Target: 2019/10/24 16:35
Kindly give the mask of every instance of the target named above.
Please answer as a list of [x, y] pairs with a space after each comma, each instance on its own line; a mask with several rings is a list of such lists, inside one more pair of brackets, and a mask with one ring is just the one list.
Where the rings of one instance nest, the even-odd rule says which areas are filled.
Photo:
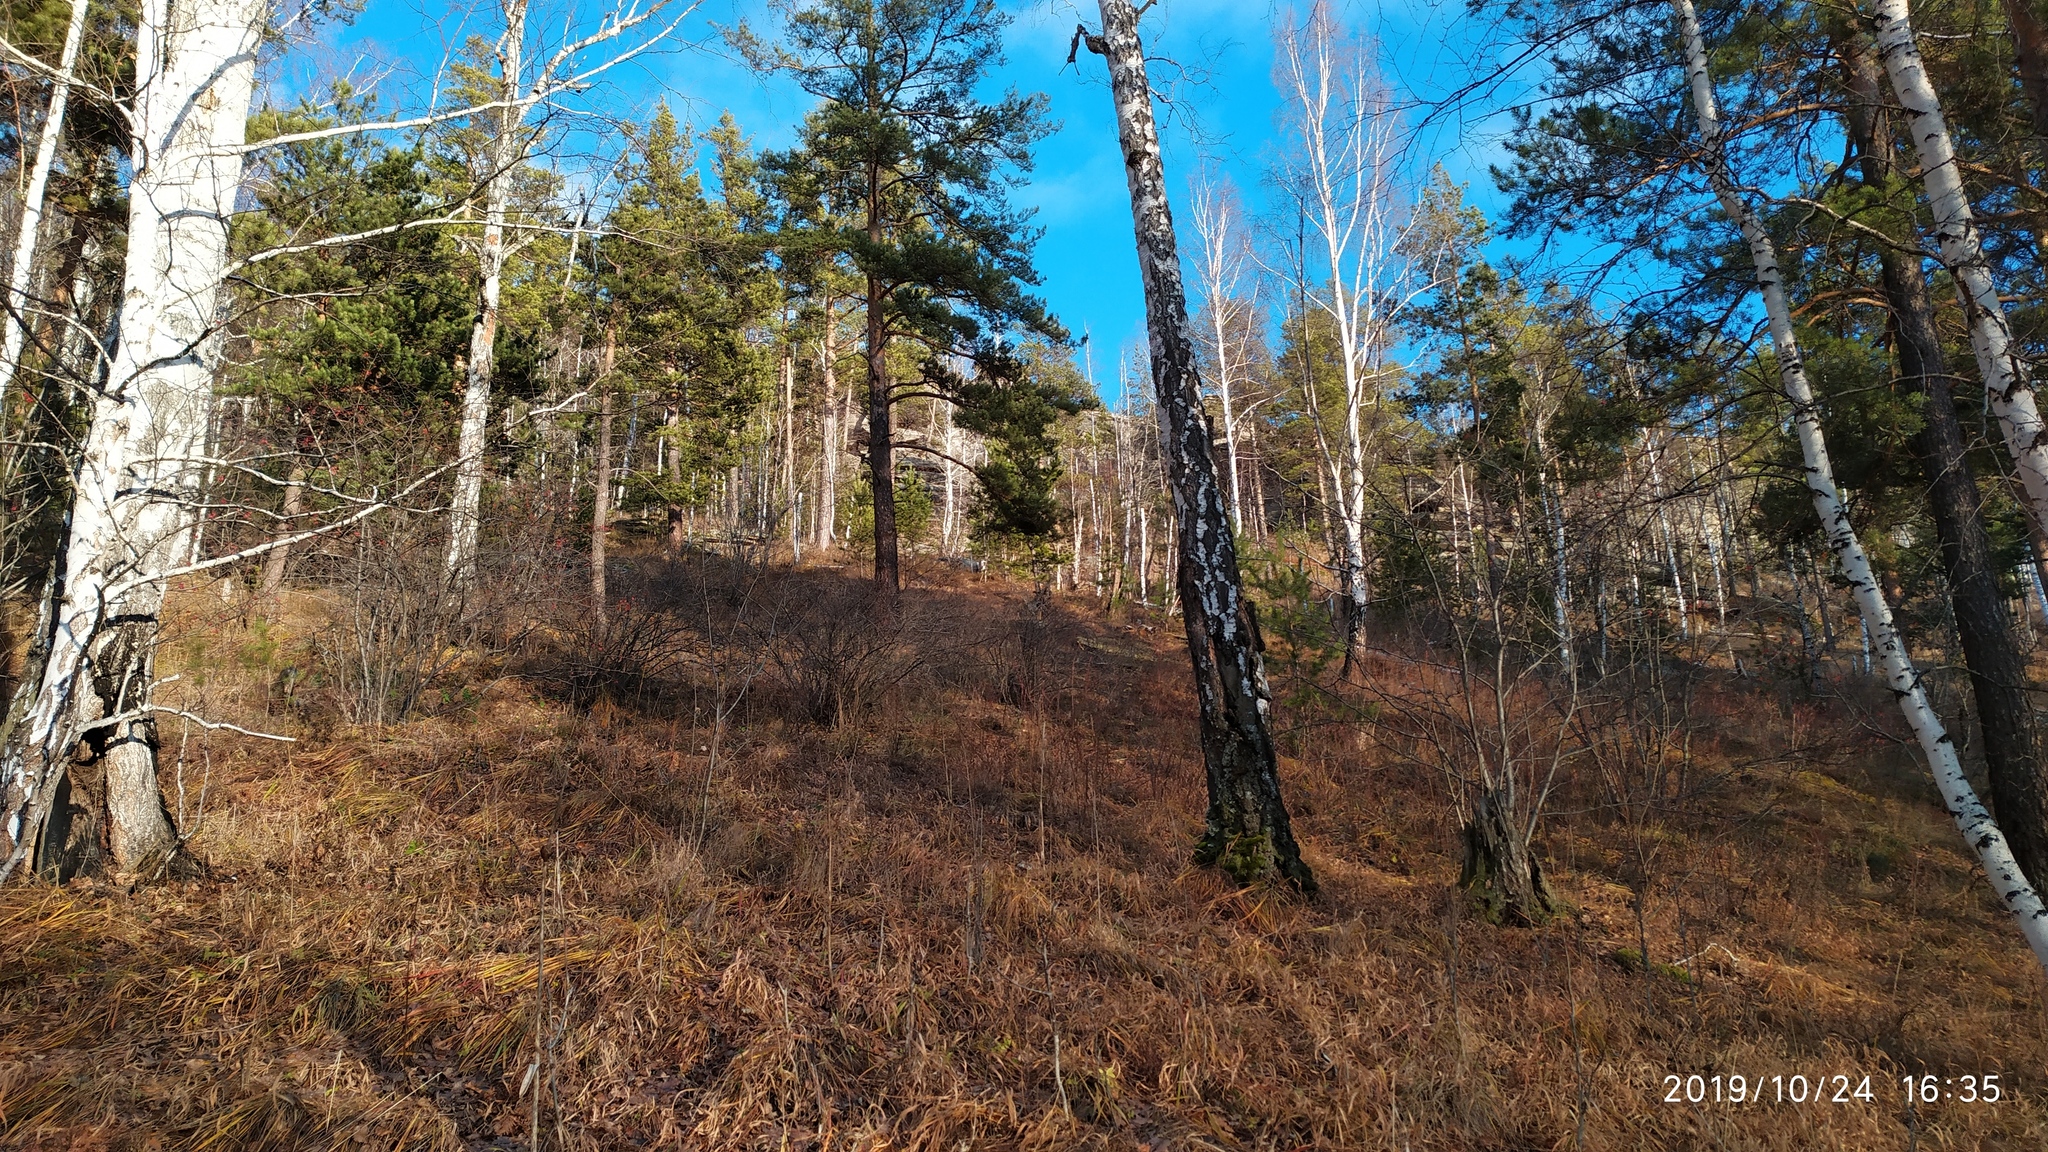
[[[1825, 1074], [1811, 1077], [1803, 1074], [1769, 1076], [1670, 1074], [1663, 1077], [1663, 1102], [1677, 1104], [1851, 1104], [1876, 1102], [1877, 1095], [1872, 1075]], [[1931, 1075], [1899, 1077], [1905, 1104], [1929, 1104], [1943, 1101], [1996, 1104], [2007, 1095], [1999, 1073], [1942, 1077]]]

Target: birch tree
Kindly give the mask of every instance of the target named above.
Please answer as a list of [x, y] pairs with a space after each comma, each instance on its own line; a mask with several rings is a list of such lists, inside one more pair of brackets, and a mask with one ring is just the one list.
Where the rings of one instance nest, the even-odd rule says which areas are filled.
[[1205, 830], [1195, 850], [1198, 865], [1219, 865], [1241, 883], [1276, 874], [1306, 892], [1316, 885], [1296, 843], [1278, 779], [1276, 753], [1268, 727], [1271, 697], [1254, 609], [1245, 596], [1212, 448], [1213, 434], [1201, 402], [1176, 243], [1138, 20], [1129, 0], [1099, 0], [1101, 34], [1077, 27], [1074, 41], [1106, 59], [1131, 199], [1137, 252], [1145, 296], [1152, 376], [1177, 524], [1178, 556], [1176, 580], [1195, 682], [1209, 799]]
[[[661, 44], [695, 6], [693, 2], [671, 12], [672, 0], [625, 0], [602, 17], [595, 31], [572, 37], [534, 66], [528, 61], [528, 0], [503, 0], [501, 31], [490, 52], [497, 74], [477, 107], [461, 113], [430, 115], [428, 121], [474, 115], [488, 134], [477, 177], [481, 207], [481, 232], [476, 243], [479, 279], [478, 308], [469, 344], [445, 572], [451, 587], [459, 592], [475, 578], [486, 447], [492, 404], [495, 355], [506, 264], [522, 237], [533, 235], [531, 227], [521, 230], [513, 209], [513, 184], [541, 134], [527, 122], [536, 110], [558, 96], [588, 87], [597, 76]], [[593, 63], [586, 54], [632, 35], [639, 38], [608, 58]]]
[[1245, 532], [1238, 434], [1242, 397], [1233, 393], [1233, 384], [1242, 381], [1242, 371], [1234, 378], [1233, 370], [1243, 362], [1237, 355], [1239, 315], [1248, 306], [1238, 298], [1248, 253], [1236, 203], [1229, 190], [1204, 178], [1192, 187], [1192, 220], [1198, 244], [1196, 267], [1209, 329], [1207, 334], [1226, 450], [1230, 519], [1234, 531]]
[[88, 0], [73, 0], [66, 35], [51, 81], [51, 92], [25, 186], [4, 301], [4, 316], [0, 316], [0, 397], [8, 393], [25, 349], [38, 244], [49, 177], [61, 139], [77, 60], [85, 29]]
[[1289, 139], [1279, 180], [1306, 225], [1305, 247], [1293, 260], [1297, 295], [1334, 323], [1342, 387], [1342, 410], [1315, 416], [1337, 427], [1319, 429], [1340, 532], [1338, 565], [1347, 605], [1344, 623], [1345, 671], [1356, 662], [1370, 596], [1365, 537], [1367, 493], [1381, 392], [1385, 385], [1396, 315], [1418, 293], [1400, 249], [1404, 221], [1395, 165], [1397, 121], [1384, 88], [1372, 74], [1369, 46], [1342, 33], [1326, 0], [1316, 0], [1302, 25], [1282, 24], [1278, 31], [1276, 77], [1287, 105]]
[[[4, 754], [6, 856], [0, 881], [35, 853], [35, 866], [77, 866], [104, 841], [116, 867], [136, 871], [172, 849], [175, 836], [158, 791], [149, 696], [163, 577], [181, 559], [199, 476], [195, 462], [205, 438], [218, 345], [217, 320], [228, 259], [228, 225], [242, 173], [241, 145], [255, 81], [255, 55], [265, 23], [265, 0], [200, 0], [189, 5], [147, 0], [138, 12], [126, 271], [115, 338], [79, 461], [62, 580], [31, 705]], [[91, 775], [66, 777], [71, 749], [85, 738], [93, 755]]]
[[1793, 422], [1805, 465], [1806, 482], [1826, 537], [1872, 636], [1884, 678], [1925, 755], [1946, 807], [2039, 961], [2048, 968], [2048, 909], [2020, 868], [2003, 833], [1966, 778], [1954, 744], [1934, 710], [1836, 486], [1814, 395], [1801, 360], [1776, 249], [1755, 209], [1745, 199], [1725, 157], [1723, 132], [1699, 22], [1691, 0], [1670, 0], [1682, 48], [1688, 89], [1701, 140], [1699, 162], [1722, 209], [1737, 223], [1750, 254], [1767, 315], [1769, 336], [1782, 386], [1793, 407]]
[[[1907, 246], [1878, 245], [1880, 283], [1892, 320], [1892, 341], [1904, 385], [1920, 399], [1922, 426], [1911, 442], [1924, 474], [1928, 508], [1936, 527], [1951, 615], [1969, 672], [1993, 805], [2022, 869], [2036, 884], [2048, 879], [2048, 807], [2044, 805], [2036, 714], [2029, 693], [2026, 655], [2003, 596], [1968, 439], [1952, 401], [1952, 378], [1921, 259]], [[1845, 85], [1853, 99], [1845, 123], [1859, 157], [1858, 173], [1864, 186], [1878, 197], [1895, 185], [1897, 146], [1881, 94], [1881, 73], [1870, 41], [1852, 30], [1837, 40]], [[1865, 211], [1863, 219], [1895, 235], [1912, 236], [1910, 213]]]
[[1941, 105], [1921, 57], [1906, 0], [1877, 0], [1874, 11], [1877, 55], [1907, 118], [1907, 131], [1919, 163], [1941, 261], [1954, 276], [1989, 408], [1998, 420], [2007, 450], [2026, 494], [2027, 509], [2035, 523], [2048, 531], [2048, 424], [2043, 421], [2003, 303], [1999, 297], [1963, 181], [1963, 172]]

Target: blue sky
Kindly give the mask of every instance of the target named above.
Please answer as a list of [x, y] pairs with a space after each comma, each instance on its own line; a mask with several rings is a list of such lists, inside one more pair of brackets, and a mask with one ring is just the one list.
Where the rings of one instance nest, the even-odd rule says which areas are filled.
[[[1097, 381], [1113, 396], [1116, 355], [1143, 339], [1143, 304], [1133, 248], [1129, 204], [1102, 63], [1084, 51], [1074, 68], [1064, 62], [1076, 19], [1096, 24], [1095, 4], [1060, 0], [1016, 2], [999, 83], [1048, 94], [1057, 131], [1042, 144], [1030, 182], [1016, 194], [1045, 231], [1036, 253], [1044, 297], [1073, 333], [1092, 332]], [[1229, 177], [1253, 213], [1260, 212], [1279, 98], [1272, 81], [1271, 8], [1257, 0], [1160, 0], [1143, 21], [1149, 54], [1185, 64], [1185, 75], [1155, 63], [1152, 83], [1173, 98], [1165, 124], [1168, 175], [1181, 225], [1188, 179], [1205, 165]], [[681, 26], [681, 46], [619, 69], [586, 103], [642, 119], [660, 98], [701, 128], [730, 110], [759, 147], [786, 146], [809, 101], [786, 84], [757, 76], [723, 51], [713, 28], [746, 19], [767, 33], [774, 25], [765, 4], [746, 0], [706, 0]], [[352, 26], [329, 29], [286, 61], [279, 80], [287, 90], [338, 74], [384, 75], [395, 99], [418, 102], [432, 74], [469, 29], [489, 28], [489, 6], [469, 17], [460, 9], [430, 9], [431, 0], [371, 0]], [[1380, 42], [1384, 78], [1403, 98], [1435, 101], [1484, 63], [1464, 57], [1485, 39], [1470, 28], [1457, 0], [1421, 0], [1407, 5], [1339, 4], [1342, 19]], [[1418, 142], [1417, 157], [1443, 164], [1482, 208], [1496, 206], [1485, 164], [1495, 156], [1488, 132], [1498, 121], [1443, 120]], [[587, 24], [609, 5], [591, 0], [556, 0], [545, 15], [536, 0], [535, 25], [559, 27], [568, 12]], [[617, 142], [601, 131], [585, 134], [585, 148], [599, 153]]]

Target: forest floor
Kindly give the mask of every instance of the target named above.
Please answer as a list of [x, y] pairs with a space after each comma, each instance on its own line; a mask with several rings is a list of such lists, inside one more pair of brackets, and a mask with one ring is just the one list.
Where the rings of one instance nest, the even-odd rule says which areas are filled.
[[[937, 568], [919, 571], [903, 602], [920, 650], [836, 726], [805, 720], [799, 674], [763, 666], [711, 765], [716, 698], [580, 696], [516, 660], [464, 668], [428, 718], [372, 730], [304, 706], [311, 641], [193, 599], [164, 664], [209, 687], [215, 712], [302, 737], [286, 745], [165, 726], [166, 791], [185, 807], [203, 877], [107, 879], [0, 889], [0, 1146], [23, 1149], [533, 1148], [748, 1149], [2037, 1149], [2048, 1143], [2048, 1020], [2042, 978], [1882, 713], [1730, 676], [1697, 687], [1690, 806], [1631, 823], [1588, 769], [1560, 792], [1539, 841], [1568, 913], [1537, 929], [1485, 924], [1457, 893], [1458, 838], [1445, 778], [1375, 737], [1372, 724], [1323, 719], [1287, 730], [1282, 775], [1320, 895], [1240, 890], [1185, 861], [1204, 805], [1178, 622], [1064, 596], [1035, 612], [1028, 587]], [[1951, 1077], [1946, 1100], [1906, 1107], [1901, 1076]], [[1999, 1102], [1961, 1102], [1964, 1076], [1999, 1076]], [[1367, 672], [1397, 680], [1421, 666], [1383, 651]], [[1734, 1075], [1762, 1100], [1713, 1103], [1729, 1094]], [[807, 578], [859, 585], [854, 567]]]

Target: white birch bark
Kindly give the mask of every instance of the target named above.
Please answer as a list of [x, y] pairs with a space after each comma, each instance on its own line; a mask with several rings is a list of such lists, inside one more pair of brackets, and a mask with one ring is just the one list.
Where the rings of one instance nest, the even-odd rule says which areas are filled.
[[[496, 120], [483, 177], [483, 231], [477, 246], [480, 273], [479, 308], [469, 347], [445, 571], [451, 590], [462, 591], [475, 576], [495, 348], [504, 273], [509, 256], [511, 184], [532, 140], [526, 138], [527, 117], [534, 108], [560, 94], [587, 89], [598, 75], [647, 51], [667, 37], [695, 4], [679, 5], [681, 13], [610, 58], [589, 67], [581, 67], [582, 54], [600, 44], [618, 40], [668, 9], [670, 0], [657, 0], [643, 8], [638, 2], [616, 3], [590, 35], [569, 38], [537, 65], [529, 81], [525, 54], [529, 0], [503, 0], [504, 29], [496, 45], [500, 74], [494, 100], [466, 110], [371, 126], [389, 128], [438, 122], [458, 116], [490, 115]], [[318, 132], [277, 139], [304, 139]]]
[[2048, 531], [2048, 425], [2044, 425], [2024, 362], [2018, 355], [2010, 322], [1997, 292], [1962, 181], [1960, 167], [1940, 103], [1918, 50], [1907, 0], [1877, 0], [1875, 38], [1881, 64], [1907, 116], [1909, 135], [1920, 165], [1941, 260], [1952, 272], [1969, 326], [1972, 349], [1985, 387], [1988, 406], [1997, 418], [2007, 448], [2023, 486], [2030, 516]]
[[1227, 193], [1202, 180], [1192, 189], [1192, 217], [1199, 247], [1197, 270], [1208, 314], [1216, 374], [1215, 385], [1220, 405], [1227, 460], [1230, 517], [1234, 532], [1244, 533], [1236, 426], [1237, 418], [1233, 403], [1230, 322], [1245, 252]]
[[1200, 400], [1200, 383], [1187, 330], [1186, 303], [1137, 13], [1127, 0], [1099, 0], [1102, 35], [1086, 37], [1089, 48], [1107, 61], [1131, 203], [1137, 255], [1144, 291], [1154, 393], [1165, 435], [1161, 441], [1177, 517], [1177, 587], [1195, 682], [1209, 795], [1206, 829], [1194, 856], [1198, 864], [1218, 864], [1242, 883], [1274, 871], [1304, 891], [1316, 886], [1296, 844], [1278, 780], [1277, 757], [1267, 725], [1272, 700], [1256, 620], [1242, 588], [1232, 534], [1213, 456], [1213, 435]]
[[35, 259], [49, 176], [62, 135], [73, 71], [79, 53], [88, 7], [87, 0], [73, 0], [72, 10], [51, 93], [24, 194], [5, 302], [4, 334], [0, 334], [0, 397], [8, 393], [25, 348]]
[[1704, 147], [1702, 162], [1721, 207], [1737, 222], [1750, 251], [1768, 317], [1769, 331], [1783, 386], [1794, 408], [1794, 421], [1817, 514], [1873, 639], [1881, 671], [1922, 749], [1947, 808], [2040, 963], [2048, 968], [2048, 908], [2025, 878], [1999, 826], [1966, 779], [1953, 742], [1930, 703], [1884, 595], [1837, 490], [1814, 399], [1796, 341], [1775, 247], [1755, 212], [1738, 192], [1722, 147], [1722, 131], [1700, 27], [1691, 0], [1671, 0], [1684, 47], [1689, 88]]
[[816, 545], [821, 551], [833, 548], [837, 533], [836, 517], [841, 459], [846, 450], [845, 403], [837, 378], [837, 318], [828, 295], [825, 302], [820, 354], [820, 362], [824, 397], [820, 467], [820, 492], [816, 516]]
[[1575, 656], [1570, 619], [1571, 591], [1569, 579], [1568, 537], [1564, 514], [1562, 484], [1554, 494], [1549, 476], [1549, 459], [1545, 437], [1546, 413], [1538, 411], [1532, 420], [1537, 460], [1537, 482], [1542, 509], [1551, 539], [1553, 570], [1553, 620], [1558, 639], [1561, 664], [1568, 673], [1574, 669]]
[[1369, 600], [1364, 537], [1368, 467], [1374, 433], [1367, 415], [1377, 404], [1396, 316], [1417, 291], [1400, 250], [1402, 227], [1394, 161], [1397, 121], [1384, 89], [1373, 76], [1367, 46], [1344, 37], [1325, 0], [1316, 0], [1301, 28], [1287, 27], [1277, 37], [1277, 73], [1293, 122], [1295, 158], [1282, 179], [1300, 203], [1322, 267], [1315, 268], [1308, 253], [1299, 254], [1297, 291], [1335, 323], [1345, 403], [1336, 447], [1330, 462], [1350, 620], [1346, 641], [1346, 668], [1354, 656]]
[[794, 350], [786, 347], [781, 355], [782, 400], [781, 486], [783, 505], [780, 515], [787, 517], [788, 538], [792, 554], [792, 563], [800, 563], [802, 550], [799, 495], [796, 478], [796, 446], [794, 384], [795, 371]]
[[1691, 638], [1690, 603], [1677, 549], [1677, 538], [1671, 523], [1662, 482], [1660, 462], [1661, 446], [1649, 429], [1643, 429], [1643, 443], [1651, 489], [1652, 501], [1665, 554], [1666, 568], [1671, 578], [1681, 634], [1686, 639]]
[[522, 92], [523, 55], [527, 0], [508, 0], [504, 7], [505, 30], [498, 46], [502, 108], [495, 112], [497, 123], [490, 148], [484, 191], [484, 227], [478, 250], [480, 279], [479, 310], [472, 329], [458, 447], [458, 465], [451, 508], [451, 534], [445, 572], [452, 586], [462, 588], [474, 578], [494, 366], [494, 353], [506, 256], [506, 231], [511, 179], [521, 157], [525, 107], [517, 102]]
[[[92, 725], [113, 715], [133, 715], [148, 704], [149, 659], [164, 591], [161, 574], [174, 567], [197, 494], [198, 458], [206, 435], [223, 279], [228, 263], [228, 227], [243, 169], [242, 149], [266, 7], [264, 0], [146, 0], [138, 15], [128, 246], [117, 338], [81, 454], [50, 648], [22, 732], [7, 753], [4, 775], [9, 856], [0, 869], [0, 881], [34, 851], [72, 747]], [[171, 847], [173, 835], [156, 786], [153, 726], [146, 719], [125, 721], [106, 734], [105, 763], [109, 838], [116, 866], [132, 867]]]

